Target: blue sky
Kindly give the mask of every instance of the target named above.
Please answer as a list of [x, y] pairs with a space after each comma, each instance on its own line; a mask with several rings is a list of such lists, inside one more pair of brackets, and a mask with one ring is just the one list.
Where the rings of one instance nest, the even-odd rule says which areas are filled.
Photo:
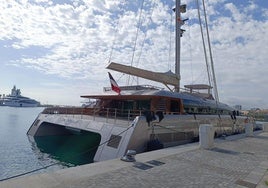
[[[109, 60], [130, 66], [133, 53], [133, 49], [139, 18], [138, 10], [141, 6], [141, 1], [107, 0], [7, 0], [0, 4], [0, 59], [1, 65], [0, 94], [9, 94], [11, 89], [15, 85], [22, 90], [22, 95], [36, 99], [44, 103], [66, 105], [82, 105], [80, 95], [102, 93], [103, 86], [110, 86], [106, 68]], [[268, 63], [268, 1], [264, 0], [206, 0], [211, 42], [220, 100], [230, 105], [240, 104], [245, 108], [259, 107], [268, 109], [267, 88]], [[171, 10], [175, 1], [163, 0], [144, 1], [141, 23], [135, 54], [132, 64], [138, 67], [159, 72], [174, 71], [174, 25], [173, 21], [174, 15]], [[206, 70], [199, 25], [197, 23], [197, 13], [195, 0], [181, 0], [188, 5], [187, 12], [181, 16], [190, 20], [182, 27], [186, 30], [182, 38], [181, 61], [181, 85], [207, 82]], [[111, 71], [119, 85], [125, 85], [128, 77], [119, 73]], [[139, 84], [150, 84], [164, 86], [139, 78]]]

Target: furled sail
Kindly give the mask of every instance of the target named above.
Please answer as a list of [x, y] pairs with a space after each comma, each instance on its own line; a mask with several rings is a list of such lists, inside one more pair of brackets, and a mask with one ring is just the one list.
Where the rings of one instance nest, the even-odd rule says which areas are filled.
[[109, 64], [107, 68], [108, 69], [124, 73], [131, 75], [136, 76], [154, 81], [162, 83], [166, 85], [178, 86], [179, 84], [180, 79], [179, 76], [170, 71], [164, 73], [156, 72], [145, 70], [138, 68], [124, 65], [112, 62], [112, 63]]

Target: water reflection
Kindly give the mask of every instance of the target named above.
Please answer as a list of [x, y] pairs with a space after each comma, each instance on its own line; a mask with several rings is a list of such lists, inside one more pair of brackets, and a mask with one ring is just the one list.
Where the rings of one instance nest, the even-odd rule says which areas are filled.
[[68, 166], [81, 165], [85, 164], [92, 163], [99, 144], [101, 138], [99, 134], [94, 133], [86, 131], [80, 131], [80, 134], [59, 135], [47, 136], [40, 136], [36, 137], [28, 136], [30, 141], [32, 145], [32, 148], [34, 152], [41, 161], [46, 160], [50, 158], [60, 161], [64, 165]]

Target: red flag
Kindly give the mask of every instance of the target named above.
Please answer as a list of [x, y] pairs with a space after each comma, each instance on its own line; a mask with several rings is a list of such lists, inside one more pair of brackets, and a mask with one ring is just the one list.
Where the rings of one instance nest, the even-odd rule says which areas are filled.
[[112, 90], [118, 93], [119, 95], [121, 91], [121, 90], [119, 86], [118, 86], [116, 82], [113, 78], [111, 74], [108, 72], [111, 84], [111, 86]]

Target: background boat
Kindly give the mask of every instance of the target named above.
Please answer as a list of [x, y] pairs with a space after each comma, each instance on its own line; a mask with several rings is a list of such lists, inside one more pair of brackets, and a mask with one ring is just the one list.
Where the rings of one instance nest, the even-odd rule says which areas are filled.
[[11, 94], [7, 95], [8, 96], [2, 95], [4, 96], [0, 98], [0, 105], [4, 106], [17, 107], [35, 107], [40, 106], [40, 102], [37, 101], [28, 97], [22, 96], [21, 93], [20, 89], [17, 89], [16, 86], [14, 86], [11, 91]]

